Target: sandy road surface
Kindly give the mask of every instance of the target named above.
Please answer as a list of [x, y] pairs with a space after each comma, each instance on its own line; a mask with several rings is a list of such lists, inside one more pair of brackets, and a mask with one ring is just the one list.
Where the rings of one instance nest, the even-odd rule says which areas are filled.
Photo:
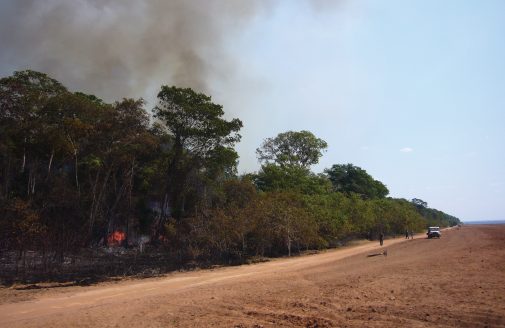
[[444, 232], [442, 239], [386, 240], [388, 255], [369, 258], [365, 255], [381, 250], [376, 242], [316, 255], [289, 259], [282, 259], [260, 264], [173, 274], [162, 278], [131, 281], [87, 287], [78, 287], [40, 292], [31, 301], [0, 304], [0, 327], [124, 327], [195, 327], [200, 326], [233, 327], [267, 327], [286, 326], [309, 327], [400, 327], [505, 327], [505, 226], [473, 226]]

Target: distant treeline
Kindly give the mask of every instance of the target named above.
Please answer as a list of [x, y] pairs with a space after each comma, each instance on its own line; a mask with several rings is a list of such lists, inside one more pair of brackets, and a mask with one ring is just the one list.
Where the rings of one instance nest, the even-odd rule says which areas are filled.
[[238, 155], [233, 146], [239, 141], [242, 123], [239, 119], [225, 120], [222, 106], [212, 102], [211, 98], [190, 89], [162, 86], [151, 118], [145, 109], [143, 100], [125, 99], [109, 104], [92, 95], [67, 90], [62, 84], [42, 73], [23, 70], [0, 80], [0, 251], [18, 251], [21, 258], [26, 251], [34, 250], [56, 261], [63, 261], [65, 255], [78, 252], [84, 248], [121, 244], [126, 247], [150, 246], [174, 255], [181, 261], [239, 262], [254, 256], [280, 256], [303, 250], [333, 247], [353, 238], [376, 238], [378, 233], [399, 234], [409, 230], [419, 231], [430, 225], [447, 226], [459, 223], [457, 218], [428, 207], [424, 201], [387, 198], [388, 189], [364, 170], [351, 164], [333, 166], [321, 174], [311, 173], [310, 166], [318, 162], [328, 144], [307, 131], [289, 131], [267, 139], [256, 150], [261, 165], [260, 172], [237, 176]]

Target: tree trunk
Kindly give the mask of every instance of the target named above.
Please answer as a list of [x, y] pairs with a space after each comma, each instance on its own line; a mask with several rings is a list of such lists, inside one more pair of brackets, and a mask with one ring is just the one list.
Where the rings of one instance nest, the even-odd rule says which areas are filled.
[[78, 148], [77, 146], [69, 135], [67, 135], [67, 138], [70, 143], [73, 150], [74, 160], [74, 161], [75, 181], [77, 190], [80, 197], [80, 189], [78, 175]]
[[286, 233], [287, 241], [288, 255], [290, 258], [291, 254], [291, 249], [292, 243], [291, 236], [290, 219], [288, 215], [287, 214], [285, 218], [286, 220]]
[[[26, 147], [24, 144], [23, 149], [23, 158], [22, 162], [21, 173], [24, 173], [26, 164]], [[26, 145], [26, 140], [27, 140], [25, 136], [24, 142]]]
[[7, 163], [4, 168], [3, 176], [4, 180], [4, 183], [2, 187], [2, 193], [0, 193], [0, 199], [5, 198], [3, 197], [7, 198], [7, 195], [9, 195], [10, 172], [11, 164], [11, 156], [7, 155]]
[[50, 173], [53, 159], [54, 157], [54, 147], [51, 152], [51, 154], [48, 166], [47, 178], [49, 178]]
[[100, 173], [100, 169], [98, 169], [96, 174], [94, 184], [93, 182], [92, 195], [92, 201], [90, 209], [89, 220], [88, 224], [89, 228], [89, 236], [91, 237], [94, 225], [95, 213], [95, 209], [97, 201], [97, 189]]
[[163, 199], [160, 203], [160, 214], [158, 222], [158, 226], [157, 227], [155, 232], [154, 230], [154, 236], [150, 236], [156, 238], [157, 238], [159, 234], [161, 234], [165, 222], [168, 216], [172, 214], [168, 212], [169, 197], [168, 193], [165, 193]]
[[32, 184], [33, 174], [32, 170], [29, 170], [28, 174], [27, 189], [27, 196], [29, 197], [33, 192], [32, 193], [33, 188]]
[[74, 153], [75, 163], [74, 162], [75, 178], [76, 186], [79, 196], [80, 194], [80, 189], [78, 175], [78, 162], [77, 149], [74, 149]]
[[130, 233], [129, 228], [130, 214], [132, 210], [132, 199], [133, 183], [134, 173], [135, 159], [133, 159], [132, 162], [130, 174], [129, 188], [128, 203], [128, 213], [126, 219], [126, 232], [125, 243], [125, 247], [128, 248], [129, 234]]
[[170, 205], [171, 209], [171, 214], [178, 222], [182, 216], [180, 208], [181, 197], [183, 192], [183, 187], [184, 173], [181, 167], [181, 162], [183, 154], [183, 145], [180, 136], [176, 136], [174, 147], [174, 156], [168, 168], [168, 172], [167, 173], [168, 177], [167, 192], [169, 196]]
[[33, 175], [32, 179], [31, 192], [33, 196], [35, 193], [36, 178], [35, 175]]
[[289, 235], [289, 231], [288, 232], [287, 241], [288, 253], [289, 258], [291, 255], [291, 239]]
[[116, 192], [116, 197], [113, 204], [112, 205], [109, 209], [109, 214], [108, 229], [108, 233], [112, 232], [114, 230], [113, 228], [115, 225], [116, 214], [115, 211], [121, 199], [124, 195], [128, 184], [127, 182], [123, 182], [119, 191]]

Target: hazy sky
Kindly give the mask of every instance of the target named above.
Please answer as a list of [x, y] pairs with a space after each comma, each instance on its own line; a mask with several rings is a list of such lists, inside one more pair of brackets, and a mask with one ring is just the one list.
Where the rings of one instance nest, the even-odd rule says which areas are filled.
[[329, 143], [328, 150], [314, 170], [319, 172], [333, 164], [352, 163], [361, 167], [388, 186], [392, 196], [409, 199], [416, 197], [427, 201], [429, 205], [465, 220], [505, 218], [505, 1], [351, 0], [282, 1], [278, 0], [241, 1], [83, 0], [69, 1], [0, 0], [0, 76], [6, 76], [17, 70], [29, 68], [46, 72], [70, 88], [95, 94], [109, 101], [123, 97], [144, 97], [153, 108], [156, 93], [162, 83], [190, 86], [212, 95], [215, 102], [223, 104], [228, 117], [239, 117], [244, 123], [242, 142], [238, 146], [241, 173], [259, 169], [254, 151], [264, 139], [288, 130], [309, 130]]

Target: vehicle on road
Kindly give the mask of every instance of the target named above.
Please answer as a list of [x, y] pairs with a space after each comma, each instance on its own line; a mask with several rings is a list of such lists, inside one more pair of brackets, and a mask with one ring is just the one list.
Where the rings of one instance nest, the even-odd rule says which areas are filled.
[[427, 234], [428, 238], [432, 238], [437, 237], [435, 238], [440, 238], [441, 236], [440, 228], [438, 227], [429, 227], [428, 230]]

